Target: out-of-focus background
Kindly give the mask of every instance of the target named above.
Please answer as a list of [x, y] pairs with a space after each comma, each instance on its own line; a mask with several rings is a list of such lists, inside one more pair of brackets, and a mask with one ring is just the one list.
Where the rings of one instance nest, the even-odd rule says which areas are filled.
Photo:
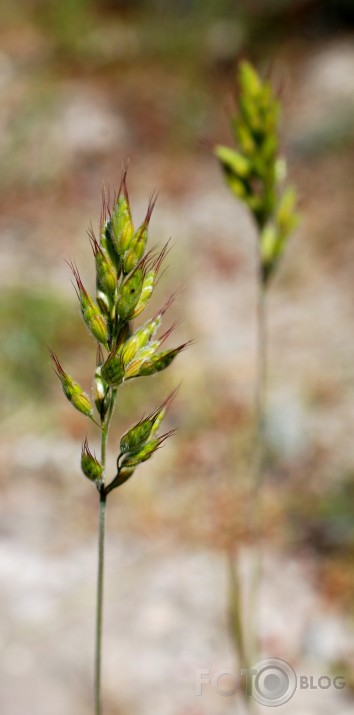
[[95, 593], [97, 494], [79, 473], [80, 445], [87, 432], [93, 446], [98, 434], [66, 401], [48, 361], [47, 346], [53, 346], [67, 370], [89, 390], [95, 361], [94, 345], [83, 327], [65, 258], [75, 258], [89, 290], [94, 288], [92, 256], [86, 233], [90, 221], [98, 225], [102, 183], [117, 187], [123, 162], [129, 160], [129, 190], [135, 221], [142, 220], [152, 189], [160, 192], [151, 224], [150, 245], [173, 238], [168, 270], [157, 288], [156, 307], [176, 288], [181, 289], [170, 319], [183, 317], [174, 341], [197, 340], [164, 375], [123, 387], [111, 435], [110, 463], [113, 469], [122, 430], [155, 406], [178, 381], [184, 381], [169, 417], [169, 428], [180, 427], [176, 436], [109, 500], [106, 589], [104, 679], [104, 715], [210, 715], [237, 712], [237, 699], [222, 697], [209, 687], [201, 698], [195, 695], [195, 669], [235, 668], [227, 623], [225, 549], [233, 543], [246, 582], [253, 556], [248, 510], [253, 448], [255, 365], [255, 231], [247, 212], [229, 194], [211, 150], [215, 142], [232, 143], [227, 119], [233, 104], [236, 62], [245, 55], [270, 76], [283, 101], [282, 143], [289, 162], [289, 180], [297, 186], [302, 218], [270, 290], [267, 475], [262, 498], [264, 534], [261, 622], [262, 654], [286, 659], [301, 674], [345, 677], [345, 689], [299, 689], [282, 711], [296, 715], [345, 714], [353, 711], [354, 626], [354, 8], [352, 0], [253, 0], [237, 3], [231, 0], [29, 0], [20, 4], [2, 0], [0, 8], [0, 92], [1, 380], [0, 709], [5, 715], [85, 715], [92, 712], [92, 673]]

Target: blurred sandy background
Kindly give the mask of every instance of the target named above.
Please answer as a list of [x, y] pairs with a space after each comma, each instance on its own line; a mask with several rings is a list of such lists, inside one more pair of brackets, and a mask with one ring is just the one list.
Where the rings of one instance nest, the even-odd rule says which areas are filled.
[[46, 345], [54, 346], [67, 370], [89, 390], [96, 353], [81, 321], [65, 258], [76, 258], [85, 283], [93, 290], [93, 263], [86, 232], [90, 219], [97, 227], [102, 183], [117, 185], [123, 161], [130, 160], [129, 189], [135, 220], [143, 219], [150, 191], [157, 189], [160, 195], [151, 224], [151, 244], [173, 238], [168, 271], [159, 285], [156, 306], [175, 288], [181, 288], [172, 317], [183, 318], [174, 340], [197, 339], [163, 376], [123, 388], [110, 441], [112, 466], [122, 431], [156, 405], [171, 387], [184, 380], [169, 419], [170, 427], [180, 426], [177, 435], [109, 501], [107, 552], [104, 683], [104, 715], [207, 715], [237, 713], [238, 702], [208, 690], [203, 697], [195, 697], [195, 669], [235, 667], [228, 634], [224, 546], [232, 540], [246, 576], [252, 556], [247, 510], [254, 417], [255, 343], [255, 231], [246, 212], [229, 194], [211, 150], [214, 142], [231, 142], [228, 124], [236, 61], [246, 53], [263, 72], [269, 70], [283, 100], [282, 138], [291, 180], [298, 188], [302, 218], [271, 288], [269, 304], [269, 388], [267, 476], [263, 497], [265, 544], [261, 618], [263, 654], [287, 659], [299, 673], [345, 675], [346, 689], [299, 691], [281, 711], [293, 715], [350, 715], [354, 701], [354, 567], [354, 7], [351, 0], [257, 0], [236, 3], [231, 0], [60, 0], [28, 0], [19, 5], [3, 0], [0, 7], [0, 106], [1, 368], [2, 384], [0, 540], [0, 711], [6, 715], [87, 715], [92, 712], [93, 621], [95, 598], [97, 494], [79, 473], [80, 445], [87, 431], [93, 445], [97, 434], [65, 400], [49, 363]]

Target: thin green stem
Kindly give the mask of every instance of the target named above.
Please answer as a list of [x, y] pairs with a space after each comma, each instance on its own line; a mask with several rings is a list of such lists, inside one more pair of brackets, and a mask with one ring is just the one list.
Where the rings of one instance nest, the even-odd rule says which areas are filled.
[[255, 493], [257, 510], [255, 516], [259, 523], [259, 493], [262, 485], [264, 474], [265, 440], [266, 386], [267, 358], [267, 337], [266, 314], [266, 287], [260, 274], [258, 292], [257, 319], [257, 357], [256, 380], [256, 391], [255, 395], [256, 407], [255, 453], [254, 476], [254, 489]]
[[[101, 715], [101, 677], [102, 655], [102, 636], [103, 614], [104, 567], [105, 531], [107, 493], [105, 485], [103, 483], [99, 489], [99, 513], [98, 536], [98, 563], [97, 586], [96, 617], [96, 633], [95, 656], [95, 683], [94, 687], [95, 701], [95, 715]], [[106, 447], [110, 422], [112, 417], [116, 396], [116, 390], [113, 390], [109, 407], [106, 417], [101, 427], [101, 464], [105, 473], [106, 457]]]
[[95, 660], [95, 715], [101, 715], [101, 675], [102, 653], [102, 633], [103, 611], [103, 595], [104, 573], [104, 555], [105, 533], [106, 501], [106, 496], [104, 490], [100, 491], [99, 510], [98, 548], [98, 565], [97, 588], [96, 619], [96, 637]]
[[89, 420], [90, 418], [92, 422], [97, 426], [101, 428], [101, 424], [100, 426], [99, 422], [96, 421], [93, 416], [89, 416]]
[[236, 651], [239, 657], [239, 666], [243, 668], [249, 667], [245, 659], [245, 650], [242, 616], [241, 591], [238, 564], [235, 560], [234, 553], [230, 550], [227, 554], [227, 560], [229, 583], [229, 608], [230, 630], [231, 637]]
[[[246, 638], [249, 633], [246, 631], [243, 605], [242, 600], [242, 593], [239, 561], [235, 559], [232, 550], [227, 552], [227, 559], [229, 586], [229, 622], [231, 639], [238, 657], [238, 668], [249, 670], [255, 661], [250, 660], [250, 655]], [[246, 705], [247, 712], [251, 714], [255, 711], [255, 704], [252, 695], [252, 689], [247, 679], [242, 681], [240, 690], [237, 694], [242, 696]]]
[[[254, 447], [254, 462], [250, 504], [251, 511], [250, 519], [253, 529], [255, 548], [255, 558], [252, 567], [249, 597], [249, 608], [247, 608], [247, 624], [241, 601], [241, 593], [239, 569], [239, 563], [235, 563], [232, 553], [228, 554], [229, 578], [229, 608], [231, 636], [241, 667], [248, 668], [258, 659], [258, 622], [262, 556], [261, 552], [262, 518], [261, 491], [264, 479], [265, 455], [266, 389], [267, 361], [266, 288], [260, 269], [259, 274], [257, 305], [256, 332], [257, 337], [256, 354], [255, 416]], [[246, 699], [250, 698], [250, 692], [245, 692]]]
[[101, 444], [101, 463], [105, 471], [106, 459], [106, 447], [109, 429], [112, 416], [115, 404], [117, 392], [117, 389], [112, 389], [111, 398], [106, 416], [101, 426], [102, 431]]
[[250, 615], [251, 621], [249, 631], [250, 637], [249, 656], [250, 660], [257, 660], [258, 655], [257, 636], [259, 625], [258, 619], [262, 561], [261, 547], [262, 527], [262, 510], [261, 495], [264, 478], [265, 463], [266, 395], [267, 361], [267, 340], [266, 305], [267, 289], [260, 269], [258, 287], [257, 324], [256, 330], [257, 336], [257, 359], [255, 400], [256, 412], [254, 444], [254, 479], [253, 479], [251, 504], [255, 546], [255, 558], [250, 588]]
[[261, 535], [262, 527], [261, 504], [261, 493], [264, 474], [265, 444], [266, 387], [267, 357], [266, 295], [266, 288], [260, 266], [258, 285], [256, 327], [256, 365], [255, 408], [254, 457], [253, 476], [250, 499], [250, 521], [252, 525], [256, 551], [250, 585], [250, 594], [247, 626], [241, 602], [239, 563], [235, 562], [233, 554], [228, 553], [229, 589], [229, 612], [231, 636], [237, 656], [242, 667], [247, 668], [257, 660], [258, 602], [261, 573]]

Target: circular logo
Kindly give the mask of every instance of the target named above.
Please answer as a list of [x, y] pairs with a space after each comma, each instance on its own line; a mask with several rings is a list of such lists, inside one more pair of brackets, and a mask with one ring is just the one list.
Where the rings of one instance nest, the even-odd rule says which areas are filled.
[[289, 701], [294, 694], [297, 686], [297, 678], [295, 672], [288, 662], [278, 658], [271, 658], [259, 662], [253, 667], [252, 690], [252, 696], [259, 704], [271, 707], [279, 706]]

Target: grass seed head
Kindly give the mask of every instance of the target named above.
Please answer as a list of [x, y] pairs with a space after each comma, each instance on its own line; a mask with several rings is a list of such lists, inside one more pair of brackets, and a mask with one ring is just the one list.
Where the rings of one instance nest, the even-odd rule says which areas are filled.
[[239, 84], [238, 111], [232, 118], [232, 125], [238, 150], [223, 146], [216, 146], [215, 153], [223, 170], [228, 185], [235, 196], [245, 203], [253, 215], [259, 231], [260, 245], [260, 272], [264, 285], [273, 273], [284, 250], [287, 240], [297, 221], [295, 192], [291, 189], [282, 189], [286, 173], [286, 163], [279, 155], [279, 142], [278, 131], [280, 112], [280, 104], [268, 81], [262, 80], [250, 63], [241, 61], [238, 76]]
[[[151, 216], [156, 202], [156, 196], [151, 196], [145, 218], [136, 231], [133, 224], [126, 181], [126, 172], [124, 170], [118, 195], [111, 208], [109, 194], [103, 193], [103, 198], [98, 241], [91, 226], [88, 232], [95, 261], [96, 273], [96, 303], [84, 286], [75, 262], [69, 262], [75, 281], [75, 287], [84, 321], [90, 332], [98, 343], [98, 349], [93, 384], [93, 398], [99, 416], [102, 433], [102, 454], [105, 455], [105, 446], [117, 390], [124, 382], [139, 376], [156, 374], [169, 366], [174, 359], [189, 343], [181, 345], [174, 349], [157, 352], [175, 327], [176, 322], [160, 336], [156, 337], [164, 315], [175, 299], [175, 294], [171, 295], [160, 310], [140, 327], [132, 331], [132, 320], [142, 313], [147, 306], [158, 281], [163, 262], [169, 250], [169, 241], [160, 252], [152, 250], [145, 253]], [[129, 479], [138, 465], [149, 459], [152, 455], [172, 433], [156, 436], [161, 423], [174, 396], [175, 390], [161, 405], [127, 431], [121, 438], [116, 477], [107, 485], [103, 484], [104, 462], [100, 463], [90, 450], [86, 438], [82, 447], [81, 464], [84, 475], [98, 486], [100, 493], [106, 496], [109, 492]], [[55, 354], [51, 352], [55, 370], [61, 382], [65, 394], [74, 407], [95, 422], [91, 402], [80, 386], [64, 370]]]

